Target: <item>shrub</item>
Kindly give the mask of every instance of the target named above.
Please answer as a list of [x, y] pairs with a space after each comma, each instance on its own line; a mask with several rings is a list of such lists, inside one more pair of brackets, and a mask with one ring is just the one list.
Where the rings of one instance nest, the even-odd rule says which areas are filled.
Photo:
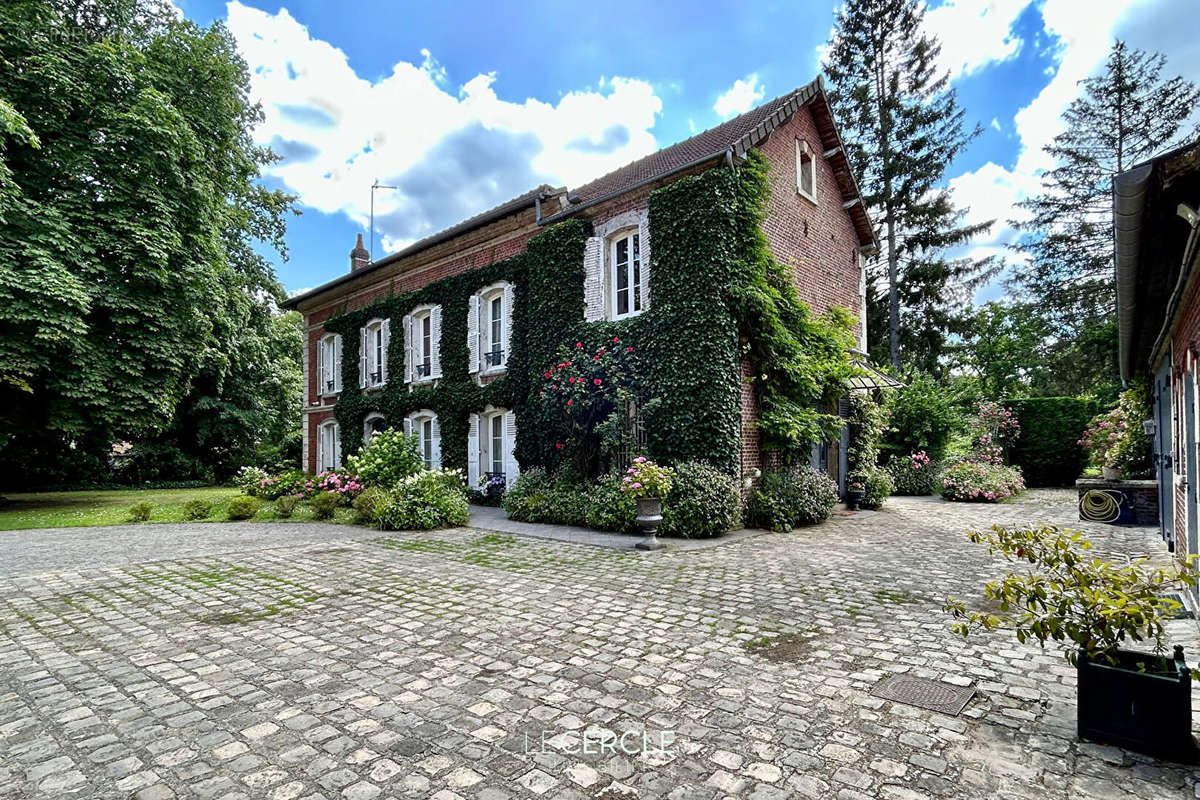
[[347, 468], [358, 476], [363, 484], [390, 488], [397, 485], [402, 479], [418, 474], [423, 468], [423, 460], [416, 438], [412, 436], [406, 436], [400, 431], [392, 429], [375, 434], [361, 451], [347, 459]]
[[1025, 488], [1022, 476], [1018, 469], [1000, 464], [982, 463], [977, 461], [963, 460], [950, 465], [943, 474], [941, 494], [946, 500], [976, 502], [995, 502], [1018, 493]]
[[130, 509], [130, 520], [134, 522], [146, 522], [150, 519], [152, 511], [152, 505], [148, 502], [143, 501], [134, 504]]
[[866, 508], [878, 508], [891, 493], [893, 486], [890, 476], [878, 465], [879, 445], [883, 430], [884, 416], [883, 410], [868, 396], [861, 394], [852, 394], [849, 398], [849, 444], [847, 450], [847, 481], [861, 486], [863, 491], [862, 506]]
[[674, 467], [670, 489], [664, 499], [663, 522], [660, 530], [661, 534], [697, 538], [721, 536], [739, 521], [741, 514], [741, 499], [738, 485], [734, 478], [708, 465], [698, 462], [685, 462]]
[[894, 493], [899, 495], [920, 496], [933, 494], [939, 487], [938, 481], [941, 465], [932, 459], [923, 451], [919, 451], [902, 458], [894, 458], [887, 467], [887, 471], [893, 482]]
[[302, 494], [308, 477], [302, 470], [291, 470], [274, 476], [265, 476], [260, 480], [258, 488], [253, 492], [247, 491], [247, 495], [256, 496], [269, 501], [273, 501], [286, 494]]
[[383, 505], [388, 500], [388, 492], [381, 487], [375, 486], [365, 490], [355, 498], [352, 504], [355, 512], [355, 521], [360, 524], [371, 525], [378, 525], [379, 515]]
[[553, 522], [557, 521], [553, 506], [553, 483], [544, 470], [538, 469], [531, 469], [521, 473], [514, 484], [508, 488], [503, 497], [502, 504], [507, 514], [511, 519], [528, 522]]
[[1148, 471], [1150, 467], [1151, 437], [1145, 433], [1142, 422], [1153, 415], [1145, 387], [1137, 386], [1127, 390], [1120, 395], [1118, 407], [1127, 422], [1124, 435], [1118, 443], [1113, 456], [1115, 464], [1130, 476]]
[[960, 399], [956, 391], [928, 374], [918, 373], [908, 377], [906, 386], [889, 393], [887, 405], [888, 420], [881, 447], [892, 460], [917, 451], [925, 451], [934, 462], [944, 460], [947, 449], [954, 435], [964, 427], [964, 421], [959, 409]]
[[268, 473], [264, 470], [258, 467], [252, 466], [244, 466], [235, 475], [234, 482], [244, 493], [250, 496], [257, 496], [264, 480], [269, 477]]
[[441, 527], [466, 524], [469, 518], [465, 487], [461, 472], [453, 470], [424, 471], [401, 480], [393, 489], [389, 490], [386, 500], [382, 502], [378, 515], [378, 526], [384, 530], [423, 530]]
[[322, 492], [317, 494], [309, 501], [312, 515], [314, 519], [323, 521], [332, 519], [334, 517], [336, 510], [342, 501], [338, 495], [332, 492]]
[[194, 499], [187, 502], [184, 507], [183, 515], [186, 520], [194, 521], [208, 518], [212, 513], [213, 506], [211, 502], [201, 499]]
[[1010, 401], [1009, 406], [1021, 422], [1023, 434], [1010, 448], [1009, 457], [1012, 464], [1020, 467], [1028, 486], [1069, 486], [1080, 475], [1088, 459], [1080, 443], [1088, 423], [1100, 410], [1100, 403], [1092, 398], [1069, 397], [1038, 397]]
[[827, 474], [808, 466], [804, 466], [784, 471], [764, 473], [750, 497], [747, 507], [747, 520], [750, 525], [784, 532], [796, 526], [817, 523], [827, 518], [837, 501], [837, 485]]
[[299, 498], [294, 495], [285, 495], [278, 498], [274, 501], [274, 509], [277, 516], [286, 519], [292, 517], [296, 507], [299, 502]]
[[596, 529], [624, 533], [636, 532], [638, 528], [636, 521], [637, 511], [635, 498], [622, 490], [622, 476], [613, 474], [603, 477], [587, 491], [585, 520], [588, 526]]
[[226, 517], [230, 520], [247, 520], [253, 518], [258, 511], [260, 506], [259, 502], [256, 498], [248, 496], [239, 496], [232, 499], [229, 504]]

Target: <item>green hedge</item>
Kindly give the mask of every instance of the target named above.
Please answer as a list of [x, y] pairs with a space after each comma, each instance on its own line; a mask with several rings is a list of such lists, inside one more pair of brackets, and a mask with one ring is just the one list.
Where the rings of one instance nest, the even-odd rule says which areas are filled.
[[1039, 397], [1006, 401], [1005, 405], [1011, 409], [1020, 422], [1021, 434], [1008, 454], [1012, 464], [1021, 467], [1027, 487], [1070, 486], [1081, 473], [1086, 463], [1086, 455], [1078, 442], [1090, 419], [1105, 409], [1097, 399], [1077, 397]]

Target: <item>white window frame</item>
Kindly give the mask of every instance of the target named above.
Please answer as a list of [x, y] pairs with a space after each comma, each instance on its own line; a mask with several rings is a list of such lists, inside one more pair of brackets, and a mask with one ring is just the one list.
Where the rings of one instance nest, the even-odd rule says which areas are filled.
[[339, 426], [337, 420], [329, 420], [318, 425], [317, 471], [318, 473], [333, 469], [341, 469], [341, 450]]
[[436, 413], [428, 409], [422, 409], [413, 412], [405, 418], [405, 435], [416, 436], [419, 452], [426, 469], [434, 470], [441, 469], [440, 427]]
[[[642, 296], [640, 231], [640, 227], [627, 227], [608, 235], [605, 248], [608, 268], [608, 306], [611, 310], [610, 315], [611, 320], [627, 319], [642, 314], [646, 306]], [[629, 310], [621, 314], [618, 309], [618, 277], [617, 246], [624, 241], [628, 241], [628, 259], [624, 271], [628, 280], [629, 302]], [[634, 237], [638, 237], [638, 255], [636, 262], [633, 256], [634, 246]]]
[[[412, 384], [421, 384], [430, 382], [434, 379], [433, 370], [433, 357], [434, 347], [433, 334], [432, 305], [414, 311], [411, 316], [411, 329], [414, 333], [413, 367]], [[427, 324], [429, 328], [429, 334], [426, 338], [424, 329]]]
[[320, 396], [330, 396], [339, 394], [342, 388], [341, 372], [340, 368], [342, 337], [338, 334], [330, 333], [321, 337], [318, 343], [318, 359], [319, 369], [317, 378]]
[[[817, 200], [817, 172], [816, 165], [817, 161], [816, 154], [810, 147], [807, 140], [797, 138], [795, 142], [796, 154], [795, 162], [796, 172], [796, 189], [798, 194], [816, 204]], [[804, 189], [804, 173], [807, 169], [811, 183], [811, 191]]]
[[[363, 441], [364, 447], [376, 433], [372, 433], [372, 427], [371, 423], [377, 420], [385, 420], [385, 416], [381, 413], [377, 412], [371, 412], [363, 419]], [[381, 431], [386, 429], [386, 425]]]
[[[506, 307], [504, 301], [507, 284], [496, 284], [481, 291], [480, 298], [481, 349], [480, 356], [482, 374], [489, 374], [505, 371], [510, 354], [510, 344], [506, 339], [506, 316], [511, 313], [511, 309]], [[497, 298], [501, 304], [501, 315], [499, 321], [492, 318], [492, 305]], [[488, 354], [500, 350], [501, 356], [499, 363], [493, 364], [488, 361]], [[494, 340], [494, 327], [498, 321], [499, 326], [499, 341]]]
[[363, 326], [367, 333], [367, 371], [365, 383], [368, 390], [384, 386], [387, 382], [387, 372], [385, 367], [388, 356], [389, 343], [383, 319], [373, 319]]

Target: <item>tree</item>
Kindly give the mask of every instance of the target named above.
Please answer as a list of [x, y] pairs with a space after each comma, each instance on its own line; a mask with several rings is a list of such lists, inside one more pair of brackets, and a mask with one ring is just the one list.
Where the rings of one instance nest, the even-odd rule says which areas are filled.
[[1024, 232], [1016, 247], [1028, 260], [1015, 270], [1014, 288], [1046, 314], [1058, 343], [1056, 354], [1064, 365], [1075, 365], [1073, 393], [1097, 390], [1117, 380], [1116, 296], [1113, 275], [1113, 236], [1111, 182], [1115, 174], [1197, 135], [1197, 127], [1187, 123], [1200, 99], [1200, 88], [1180, 77], [1163, 77], [1164, 56], [1129, 49], [1122, 41], [1115, 42], [1102, 73], [1082, 81], [1080, 94], [1063, 113], [1065, 128], [1045, 150], [1056, 165], [1042, 176], [1042, 192], [1019, 204], [1030, 216], [1017, 225]]
[[984, 397], [991, 400], [1020, 396], [1027, 393], [1035, 375], [1039, 373], [1045, 361], [1044, 348], [1047, 332], [1044, 318], [1028, 307], [992, 302], [978, 308], [970, 315], [959, 350], [959, 361], [978, 377], [980, 388]]
[[206, 30], [179, 18], [170, 4], [153, 0], [26, 0], [0, 5], [0, 338], [0, 437], [0, 451], [28, 479], [67, 479], [104, 466], [112, 442], [143, 439], [165, 429], [200, 374], [228, 376], [235, 362], [229, 348], [253, 304], [264, 305], [282, 294], [269, 266], [252, 246], [255, 239], [282, 252], [283, 217], [292, 199], [256, 182], [271, 153], [254, 145], [249, 132], [262, 113], [248, 98], [248, 74], [227, 31], [218, 24]]
[[[989, 260], [946, 259], [945, 250], [965, 243], [992, 224], [963, 225], [964, 211], [955, 208], [945, 184], [946, 168], [980, 130], [966, 133], [954, 90], [948, 87], [948, 76], [934, 65], [941, 46], [922, 31], [924, 6], [915, 0], [848, 0], [839, 11], [824, 68], [832, 83], [831, 100], [861, 191], [877, 225], [882, 247], [880, 255], [869, 265], [881, 292], [868, 299], [873, 303], [887, 302], [886, 358], [898, 369], [903, 363], [936, 371], [949, 334], [956, 331], [973, 288], [993, 273]], [[873, 354], [882, 350], [883, 341], [875, 337]]]

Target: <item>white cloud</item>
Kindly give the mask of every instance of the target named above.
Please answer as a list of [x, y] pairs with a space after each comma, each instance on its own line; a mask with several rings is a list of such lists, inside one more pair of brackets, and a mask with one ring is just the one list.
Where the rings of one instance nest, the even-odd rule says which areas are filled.
[[938, 38], [941, 48], [939, 63], [955, 78], [970, 74], [991, 64], [1005, 61], [1016, 56], [1022, 45], [1021, 39], [1013, 34], [1012, 27], [1023, 10], [1030, 5], [1031, 0], [947, 0], [941, 5], [927, 11], [925, 18], [926, 30]]
[[993, 117], [990, 123], [990, 127], [998, 132], [1003, 131], [997, 117]]
[[495, 73], [478, 75], [456, 88], [430, 51], [421, 50], [421, 64], [399, 61], [379, 80], [365, 80], [355, 73], [342, 50], [314, 37], [284, 8], [274, 15], [235, 2], [227, 3], [228, 24], [250, 69], [252, 96], [261, 101], [266, 120], [255, 131], [256, 140], [271, 145], [285, 159], [268, 169], [308, 206], [328, 214], [342, 213], [366, 227], [372, 181], [399, 186], [401, 190], [376, 192], [376, 228], [391, 251], [545, 182], [576, 186], [657, 149], [651, 130], [662, 105], [649, 83], [620, 77], [600, 78], [597, 85], [569, 92], [552, 104], [531, 98], [516, 103], [497, 96]]
[[758, 84], [758, 73], [752, 73], [744, 79], [737, 79], [732, 86], [718, 97], [713, 106], [714, 111], [723, 118], [729, 118], [747, 112], [763, 99], [766, 90]]

